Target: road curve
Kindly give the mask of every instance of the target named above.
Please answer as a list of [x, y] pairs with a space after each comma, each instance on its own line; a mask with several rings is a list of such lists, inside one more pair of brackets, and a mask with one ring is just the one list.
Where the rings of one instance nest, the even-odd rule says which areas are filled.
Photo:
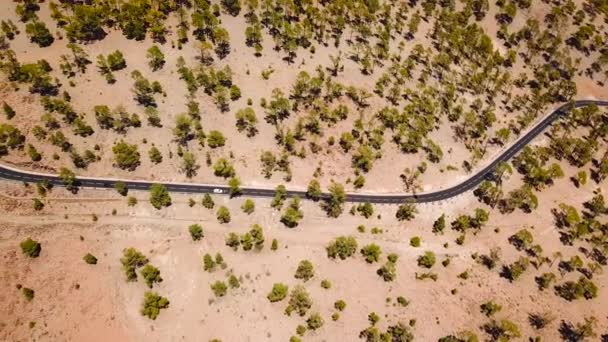
[[[439, 201], [451, 198], [473, 189], [489, 175], [499, 163], [510, 159], [522, 149], [557, 119], [572, 109], [594, 104], [598, 106], [608, 106], [608, 101], [588, 100], [580, 100], [565, 104], [556, 109], [539, 122], [531, 129], [517, 139], [505, 150], [486, 166], [461, 183], [442, 190], [412, 194], [368, 194], [348, 193], [346, 198], [347, 202], [367, 202], [380, 204], [401, 203], [408, 201], [419, 203]], [[39, 173], [21, 170], [6, 166], [0, 164], [0, 178], [17, 181], [28, 182], [37, 182], [46, 180], [56, 186], [64, 186], [57, 175]], [[107, 178], [77, 177], [78, 187], [99, 188], [113, 188], [117, 181], [123, 181], [130, 190], [148, 190], [151, 185], [159, 182], [154, 182]], [[229, 187], [224, 185], [185, 183], [166, 183], [162, 182], [170, 192], [193, 193], [213, 193], [217, 189], [221, 189], [224, 194], [228, 194]], [[275, 189], [248, 187], [244, 187], [241, 192], [241, 196], [260, 197], [274, 197]], [[287, 195], [291, 197], [295, 196], [306, 197], [306, 191], [288, 190]], [[328, 194], [324, 193], [322, 197], [327, 198]]]

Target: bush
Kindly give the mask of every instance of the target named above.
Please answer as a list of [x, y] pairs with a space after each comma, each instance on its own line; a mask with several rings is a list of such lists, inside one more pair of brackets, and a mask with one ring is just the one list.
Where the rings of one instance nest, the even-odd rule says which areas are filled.
[[13, 118], [16, 114], [15, 110], [9, 105], [5, 102], [3, 102], [3, 110], [7, 119], [9, 120]]
[[236, 174], [235, 170], [231, 163], [227, 161], [227, 160], [223, 158], [218, 158], [213, 167], [214, 171], [214, 174], [219, 177], [227, 178], [234, 177]]
[[321, 316], [317, 313], [312, 313], [309, 318], [306, 320], [308, 329], [315, 330], [323, 326], [324, 322], [324, 321]]
[[270, 292], [267, 296], [268, 300], [271, 302], [275, 302], [283, 300], [287, 296], [288, 292], [288, 286], [284, 284], [280, 283], [275, 283], [273, 286], [272, 290]]
[[431, 268], [435, 264], [436, 260], [435, 254], [431, 251], [426, 251], [423, 255], [419, 256], [417, 260], [418, 266], [426, 268]]
[[147, 54], [148, 64], [152, 71], [156, 71], [163, 68], [165, 61], [164, 55], [158, 46], [154, 45], [147, 50]]
[[226, 140], [222, 133], [216, 130], [211, 130], [213, 131], [210, 131], [207, 137], [207, 143], [209, 147], [214, 148], [221, 147], [225, 145]]
[[120, 260], [122, 264], [126, 277], [126, 281], [136, 281], [137, 279], [136, 269], [143, 266], [148, 263], [148, 260], [142, 253], [131, 247], [123, 250], [123, 256]]
[[390, 261], [387, 261], [383, 266], [378, 269], [376, 273], [383, 278], [384, 281], [393, 281], [396, 277], [397, 276], [395, 263]]
[[149, 264], [147, 264], [141, 269], [141, 274], [145, 281], [146, 285], [150, 288], [152, 288], [154, 283], [157, 283], [162, 282], [163, 278], [160, 275], [160, 270], [157, 268]]
[[237, 277], [233, 275], [230, 275], [229, 280], [228, 278], [228, 283], [230, 287], [231, 288], [235, 289], [240, 287], [240, 283]]
[[217, 281], [211, 285], [211, 288], [213, 292], [216, 297], [222, 297], [226, 295], [227, 291], [227, 285], [222, 281]]
[[109, 67], [111, 71], [117, 71], [126, 68], [126, 62], [122, 53], [118, 50], [117, 50], [112, 53], [110, 53], [107, 57], [107, 62]]
[[152, 163], [157, 164], [161, 163], [163, 159], [161, 152], [154, 146], [152, 146], [148, 152], [148, 154], [149, 158]]
[[346, 307], [346, 302], [343, 300], [339, 300], [334, 303], [334, 307], [336, 310], [343, 311]]
[[218, 222], [223, 223], [229, 223], [231, 220], [231, 216], [228, 208], [224, 206], [222, 206], [218, 209], [217, 214], [217, 218]]
[[301, 279], [305, 282], [312, 278], [314, 275], [314, 267], [312, 263], [308, 260], [302, 260], [299, 264], [296, 271], [295, 276], [296, 279]]
[[44, 203], [38, 199], [36, 198], [34, 198], [33, 201], [33, 206], [34, 210], [39, 211], [43, 209], [44, 207]]
[[304, 287], [300, 286], [296, 286], [292, 292], [290, 298], [288, 306], [285, 311], [287, 315], [290, 315], [293, 311], [297, 312], [299, 316], [304, 316], [311, 307], [312, 305], [312, 301], [308, 293]]
[[338, 257], [344, 261], [347, 257], [350, 257], [356, 252], [357, 248], [357, 243], [354, 237], [348, 236], [342, 236], [337, 238], [331, 243], [326, 248], [327, 253], [329, 258], [336, 259], [334, 258]]
[[197, 241], [203, 238], [204, 236], [203, 230], [201, 226], [197, 224], [192, 224], [194, 225], [190, 225], [188, 229], [189, 229], [190, 234], [193, 241]]
[[396, 218], [400, 221], [406, 220], [409, 221], [413, 219], [417, 213], [418, 211], [413, 203], [406, 203], [401, 205], [400, 205], [396, 213]]
[[140, 164], [140, 155], [137, 149], [137, 145], [129, 144], [121, 140], [121, 141], [115, 144], [112, 148], [114, 155], [114, 159], [116, 164], [119, 168], [131, 171], [135, 170]]
[[207, 253], [203, 257], [203, 267], [204, 271], [211, 272], [215, 271], [216, 263], [215, 261], [211, 255]]
[[377, 245], [372, 243], [363, 247], [360, 251], [363, 256], [364, 256], [366, 261], [370, 263], [378, 262], [380, 258], [381, 252], [382, 254], [381, 248]]
[[98, 259], [93, 255], [89, 253], [87, 253], [83, 258], [84, 261], [88, 264], [94, 265], [97, 264]]
[[150, 198], [149, 200], [152, 206], [157, 209], [161, 209], [163, 207], [167, 207], [171, 205], [171, 198], [165, 186], [161, 184], [152, 184], [150, 188]]
[[26, 299], [26, 300], [30, 301], [34, 298], [35, 294], [35, 291], [32, 289], [24, 287], [21, 288], [22, 293]]
[[128, 193], [128, 189], [125, 183], [121, 181], [119, 181], [114, 184], [114, 187], [119, 194], [123, 196], [126, 196]]
[[161, 309], [168, 308], [170, 303], [168, 299], [159, 295], [154, 292], [147, 291], [144, 295], [144, 299], [141, 311], [141, 314], [153, 320], [155, 320], [159, 314]]
[[205, 194], [203, 198], [202, 203], [203, 207], [207, 208], [208, 209], [213, 209], [215, 204], [212, 198], [209, 194]]
[[493, 302], [494, 301], [490, 301], [480, 305], [480, 309], [482, 313], [488, 317], [490, 317], [501, 310], [502, 306]]
[[330, 289], [332, 285], [330, 281], [326, 279], [323, 279], [320, 284], [322, 288], [326, 289]]
[[33, 258], [38, 257], [41, 251], [41, 244], [38, 242], [28, 237], [28, 238], [20, 243], [20, 246], [23, 253], [24, 254], [28, 256]]
[[241, 208], [245, 213], [250, 214], [254, 212], [255, 208], [255, 204], [253, 200], [249, 199], [247, 199], [243, 204], [241, 207]]
[[410, 246], [415, 247], [420, 247], [421, 241], [420, 237], [415, 236], [410, 239]]
[[39, 21], [35, 21], [27, 24], [26, 27], [26, 34], [30, 37], [30, 41], [37, 44], [41, 47], [45, 47], [49, 46], [54, 42], [54, 38], [44, 23]]

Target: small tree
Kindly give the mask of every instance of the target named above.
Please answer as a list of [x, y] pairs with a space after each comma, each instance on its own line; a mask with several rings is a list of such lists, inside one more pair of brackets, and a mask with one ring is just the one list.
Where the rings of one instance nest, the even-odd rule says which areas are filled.
[[114, 159], [116, 164], [119, 168], [124, 169], [131, 171], [135, 170], [140, 164], [140, 155], [137, 149], [137, 145], [127, 143], [121, 140], [121, 141], [115, 144], [112, 148], [114, 155]]
[[226, 138], [224, 137], [222, 133], [216, 130], [210, 131], [207, 137], [207, 143], [209, 147], [214, 148], [221, 147], [225, 145]]
[[87, 253], [83, 258], [84, 261], [88, 264], [94, 265], [97, 264], [98, 259], [93, 255], [89, 253]]
[[128, 194], [128, 190], [127, 186], [124, 182], [120, 181], [117, 181], [114, 185], [114, 187], [119, 194], [123, 196], [125, 196]]
[[159, 283], [163, 280], [161, 276], [160, 275], [160, 270], [150, 264], [147, 264], [142, 268], [141, 273], [142, 277], [143, 277], [146, 284], [149, 288], [152, 288], [154, 283]]
[[316, 201], [320, 199], [322, 194], [320, 184], [317, 179], [312, 179], [314, 180], [311, 180], [308, 186], [307, 193], [306, 192], [307, 197]]
[[255, 208], [255, 204], [253, 200], [249, 199], [247, 199], [243, 204], [241, 207], [241, 208], [245, 213], [250, 214], [254, 212]]
[[35, 291], [32, 289], [24, 287], [21, 288], [23, 294], [27, 301], [31, 301], [34, 297], [35, 295]]
[[161, 209], [162, 207], [166, 207], [170, 206], [172, 202], [169, 193], [164, 185], [156, 183], [151, 185], [150, 190], [150, 198], [149, 200], [153, 207], [157, 209]]
[[151, 162], [155, 164], [158, 164], [162, 162], [163, 158], [161, 153], [156, 146], [152, 146], [148, 152], [148, 156]]
[[334, 304], [334, 308], [339, 311], [344, 311], [344, 310], [346, 307], [346, 302], [343, 300], [337, 300]]
[[363, 256], [364, 256], [366, 261], [370, 263], [378, 262], [380, 258], [381, 252], [382, 254], [381, 248], [377, 245], [372, 243], [363, 247], [360, 251]]
[[431, 251], [426, 251], [423, 255], [419, 256], [417, 260], [418, 266], [426, 268], [431, 268], [435, 264], [436, 260], [435, 254]]
[[226, 295], [227, 291], [227, 285], [222, 281], [217, 281], [210, 286], [213, 292], [216, 297], [222, 297]]
[[158, 46], [154, 45], [147, 50], [147, 54], [148, 64], [152, 71], [156, 71], [162, 69], [165, 63], [165, 57], [164, 55]]
[[271, 302], [275, 302], [283, 300], [287, 296], [288, 292], [288, 286], [284, 284], [280, 283], [275, 283], [273, 286], [272, 290], [270, 292], [267, 296], [268, 300]]
[[490, 317], [501, 310], [502, 306], [493, 302], [494, 301], [489, 301], [480, 305], [480, 309], [482, 313], [488, 317]]
[[211, 272], [215, 271], [216, 263], [215, 261], [211, 255], [207, 253], [203, 257], [203, 267], [204, 271]]
[[285, 311], [287, 315], [290, 315], [293, 311], [297, 312], [299, 316], [304, 316], [307, 312], [312, 306], [312, 301], [309, 294], [304, 287], [298, 285], [292, 290], [288, 306]]
[[317, 313], [314, 313], [306, 320], [308, 328], [312, 330], [316, 330], [323, 326], [324, 322], [324, 321], [321, 316]]
[[151, 292], [147, 291], [144, 295], [144, 299], [141, 311], [141, 314], [153, 320], [155, 320], [159, 314], [161, 309], [168, 308], [170, 303], [168, 299], [159, 295], [155, 292]]
[[9, 105], [5, 102], [3, 102], [3, 110], [5, 115], [8, 120], [11, 120], [16, 114], [15, 110]]
[[414, 204], [412, 203], [407, 203], [400, 205], [396, 213], [396, 218], [400, 221], [406, 220], [409, 221], [413, 219], [417, 213], [418, 212]]
[[224, 206], [222, 206], [218, 209], [217, 214], [217, 220], [221, 223], [229, 223], [231, 219], [231, 217], [230, 212], [228, 208]]
[[39, 256], [41, 251], [41, 245], [39, 242], [28, 237], [28, 238], [20, 243], [20, 246], [23, 253], [24, 254], [30, 257], [35, 258]]
[[37, 44], [41, 47], [48, 47], [54, 42], [54, 38], [51, 33], [43, 22], [37, 21], [27, 23], [26, 28], [26, 34], [30, 37], [30, 41]]
[[323, 203], [322, 207], [326, 212], [329, 217], [338, 217], [343, 211], [343, 205], [346, 199], [346, 194], [342, 185], [338, 183], [333, 183], [329, 188], [329, 198]]
[[327, 252], [329, 258], [336, 259], [334, 258], [338, 257], [343, 260], [355, 254], [357, 249], [357, 243], [354, 237], [348, 236], [342, 236], [337, 238], [325, 248]]
[[120, 260], [127, 279], [127, 281], [136, 281], [137, 279], [136, 269], [143, 266], [148, 263], [148, 260], [142, 253], [131, 247], [123, 250], [123, 256]]
[[198, 224], [192, 224], [194, 225], [190, 225], [188, 229], [189, 229], [190, 234], [193, 241], [197, 241], [201, 240], [204, 236], [203, 230], [201, 226]]
[[76, 193], [78, 190], [77, 181], [74, 172], [69, 169], [62, 167], [60, 170], [59, 177], [66, 188], [68, 190], [72, 192], [72, 193]]
[[296, 279], [301, 279], [305, 282], [312, 278], [313, 277], [315, 273], [313, 264], [308, 260], [302, 260], [299, 264], [296, 271], [295, 276]]
[[205, 194], [203, 198], [202, 203], [203, 207], [207, 208], [208, 209], [213, 209], [215, 204], [212, 198], [209, 194]]
[[126, 68], [126, 62], [123, 55], [119, 50], [115, 50], [114, 52], [110, 53], [107, 57], [107, 62], [110, 69], [110, 70], [115, 71], [121, 70], [125, 68]]

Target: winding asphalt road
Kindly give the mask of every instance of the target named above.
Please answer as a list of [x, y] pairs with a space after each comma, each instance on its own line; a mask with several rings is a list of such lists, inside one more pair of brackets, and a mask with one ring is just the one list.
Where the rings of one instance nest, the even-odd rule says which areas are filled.
[[[444, 200], [461, 194], [474, 188], [492, 173], [497, 164], [510, 159], [522, 149], [558, 118], [568, 113], [570, 109], [594, 104], [600, 106], [608, 106], [608, 101], [586, 100], [579, 100], [561, 106], [548, 115], [531, 129], [512, 143], [510, 147], [505, 150], [486, 166], [461, 183], [445, 189], [435, 191], [412, 194], [365, 194], [351, 193], [347, 194], [347, 201], [351, 202], [390, 203], [401, 203], [408, 201], [419, 203], [424, 203]], [[0, 164], [0, 178], [24, 182], [37, 182], [45, 180], [56, 186], [63, 186], [63, 182], [56, 175], [25, 171], [6, 166]], [[229, 187], [224, 185], [197, 184], [191, 183], [163, 183], [170, 192], [193, 193], [216, 193], [220, 189], [226, 195], [229, 191]], [[101, 188], [113, 188], [118, 179], [105, 178], [77, 177], [78, 187]], [[244, 187], [241, 192], [241, 196], [262, 197], [274, 197], [275, 189], [248, 187]], [[119, 179], [131, 190], [148, 190], [154, 182], [127, 180]], [[287, 190], [288, 197], [298, 196], [302, 198], [306, 197], [306, 191]], [[329, 194], [325, 193], [322, 197], [326, 198]]]

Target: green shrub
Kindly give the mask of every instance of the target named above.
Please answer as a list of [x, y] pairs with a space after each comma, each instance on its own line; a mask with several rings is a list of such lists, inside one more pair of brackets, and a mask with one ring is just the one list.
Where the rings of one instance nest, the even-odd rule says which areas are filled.
[[241, 208], [245, 213], [250, 214], [254, 212], [255, 208], [255, 204], [253, 200], [249, 199], [247, 199], [243, 204], [241, 207]]
[[312, 303], [310, 296], [304, 287], [298, 285], [292, 290], [288, 306], [285, 311], [287, 315], [290, 315], [293, 311], [297, 312], [299, 316], [304, 316], [311, 307]]
[[188, 229], [189, 229], [190, 234], [193, 241], [198, 241], [204, 237], [204, 235], [203, 230], [201, 226], [197, 224], [192, 224], [194, 225], [190, 225]]
[[416, 236], [410, 239], [410, 246], [415, 247], [420, 247], [421, 241], [420, 237]]
[[312, 263], [308, 260], [302, 260], [299, 264], [296, 271], [295, 276], [296, 279], [301, 279], [305, 282], [312, 278], [314, 275], [314, 267]]
[[87, 253], [83, 258], [84, 261], [88, 264], [94, 265], [97, 264], [98, 259], [93, 255], [89, 253]]
[[323, 279], [320, 284], [322, 288], [326, 289], [330, 289], [332, 285], [330, 281], [326, 279]]
[[482, 313], [488, 317], [490, 317], [501, 310], [502, 306], [493, 302], [494, 301], [489, 301], [480, 305], [480, 309]]
[[28, 238], [20, 243], [20, 246], [23, 253], [24, 254], [28, 256], [33, 258], [38, 257], [41, 251], [41, 244], [34, 240], [28, 237]]
[[308, 329], [313, 330], [313, 331], [318, 329], [323, 326], [324, 322], [323, 318], [321, 317], [319, 313], [314, 313], [312, 314], [311, 314], [307, 320], [306, 319]]
[[141, 274], [145, 281], [146, 285], [150, 288], [152, 288], [154, 283], [159, 283], [163, 280], [161, 276], [160, 275], [160, 270], [150, 264], [146, 264], [141, 270]]
[[231, 217], [230, 212], [228, 208], [224, 206], [221, 206], [218, 210], [216, 216], [217, 214], [217, 218], [218, 222], [223, 223], [228, 223], [231, 221]]
[[123, 250], [123, 256], [120, 260], [122, 264], [126, 277], [127, 281], [136, 281], [137, 279], [136, 269], [143, 266], [148, 263], [148, 260], [142, 253], [131, 247]]
[[24, 287], [21, 288], [22, 293], [26, 299], [26, 300], [30, 301], [34, 298], [35, 294], [35, 291], [32, 289]]
[[381, 248], [377, 245], [372, 243], [363, 247], [360, 251], [363, 256], [364, 256], [366, 261], [370, 263], [378, 262], [380, 258], [381, 252], [382, 254]]
[[170, 303], [168, 299], [159, 295], [154, 292], [147, 291], [144, 295], [144, 300], [142, 305], [141, 314], [153, 320], [155, 320], [159, 314], [161, 309], [168, 308]]
[[342, 311], [346, 308], [346, 302], [343, 300], [337, 300], [334, 304], [334, 308], [337, 310]]
[[436, 260], [435, 254], [434, 253], [430, 251], [426, 251], [423, 255], [419, 256], [417, 260], [418, 266], [426, 268], [431, 268], [435, 264]]
[[267, 297], [270, 302], [275, 302], [283, 300], [286, 297], [288, 293], [288, 286], [284, 284], [280, 283], [275, 283], [273, 286], [272, 290], [270, 292], [267, 296]]
[[203, 207], [207, 208], [208, 209], [213, 209], [215, 204], [212, 198], [209, 194], [205, 194], [203, 198], [202, 203]]
[[150, 198], [149, 200], [152, 206], [157, 209], [161, 209], [163, 207], [167, 207], [171, 205], [171, 198], [165, 186], [161, 184], [152, 184], [150, 188]]
[[343, 260], [352, 256], [356, 252], [357, 248], [357, 243], [354, 237], [348, 236], [342, 236], [337, 238], [331, 243], [326, 248], [327, 253], [329, 258], [336, 259], [334, 258], [338, 257]]
[[226, 295], [227, 291], [227, 285], [222, 281], [217, 281], [211, 285], [211, 288], [213, 292], [216, 297], [222, 297]]

